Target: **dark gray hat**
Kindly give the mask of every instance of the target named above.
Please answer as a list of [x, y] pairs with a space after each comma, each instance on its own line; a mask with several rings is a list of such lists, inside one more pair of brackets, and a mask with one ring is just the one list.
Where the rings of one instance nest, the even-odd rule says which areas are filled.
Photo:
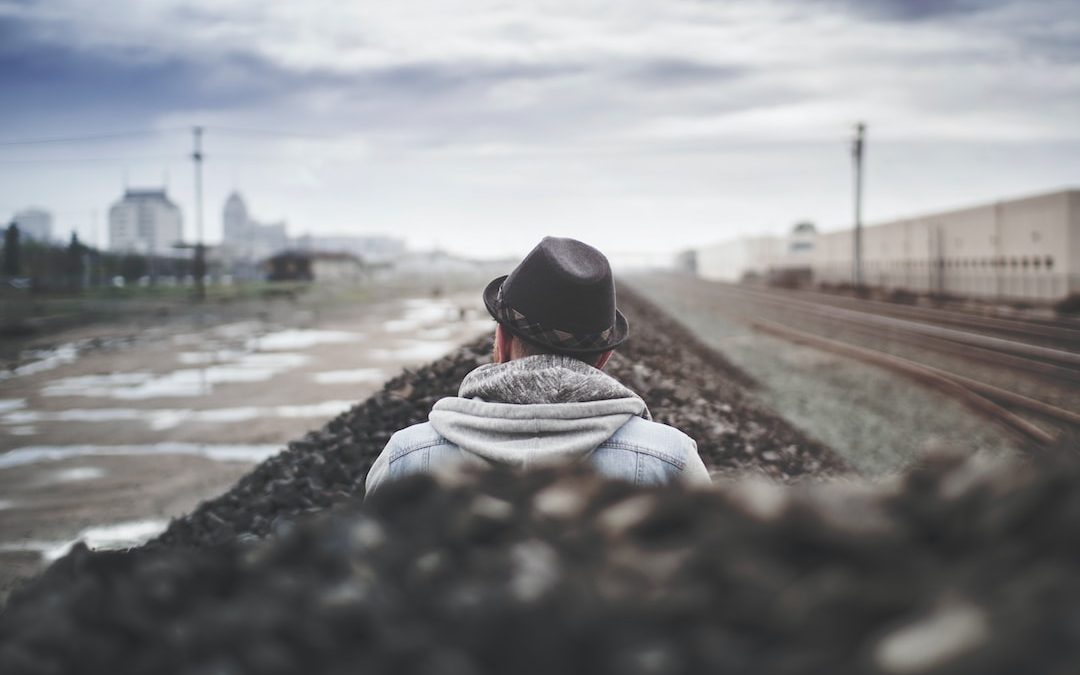
[[575, 239], [545, 237], [510, 274], [493, 279], [484, 290], [484, 300], [489, 313], [505, 328], [519, 337], [558, 352], [575, 353], [602, 352], [616, 347], [627, 339], [629, 332], [628, 322], [616, 306], [616, 292], [609, 262], [600, 251]]

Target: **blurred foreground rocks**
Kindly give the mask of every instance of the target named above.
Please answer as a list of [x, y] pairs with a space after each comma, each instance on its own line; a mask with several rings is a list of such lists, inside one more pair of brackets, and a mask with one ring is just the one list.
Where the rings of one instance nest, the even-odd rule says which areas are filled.
[[583, 468], [545, 469], [525, 475], [494, 471], [410, 477], [362, 503], [357, 497], [273, 537], [202, 547], [154, 548], [94, 555], [81, 547], [50, 569], [39, 583], [16, 596], [0, 619], [0, 673], [396, 673], [400, 674], [565, 673], [652, 675], [703, 673], [992, 673], [1075, 673], [1080, 659], [1080, 490], [1080, 464], [996, 467], [944, 457], [924, 464], [889, 485], [863, 486], [840, 480], [787, 486], [758, 479], [722, 483], [711, 489], [645, 488], [599, 479]]

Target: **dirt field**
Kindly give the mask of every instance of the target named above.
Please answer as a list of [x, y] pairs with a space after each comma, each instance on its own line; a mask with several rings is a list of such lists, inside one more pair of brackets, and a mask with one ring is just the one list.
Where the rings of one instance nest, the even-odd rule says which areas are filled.
[[287, 442], [360, 401], [405, 367], [423, 364], [493, 327], [475, 291], [437, 296], [413, 292], [394, 299], [373, 300], [322, 312], [299, 304], [276, 304], [260, 310], [169, 317], [120, 325], [97, 325], [53, 336], [49, 347], [32, 352], [0, 380], [0, 598], [16, 579], [32, 574], [79, 539], [117, 545], [142, 541], [162, 530], [170, 518], [190, 511], [199, 501], [224, 491], [255, 463], [276, 452]]

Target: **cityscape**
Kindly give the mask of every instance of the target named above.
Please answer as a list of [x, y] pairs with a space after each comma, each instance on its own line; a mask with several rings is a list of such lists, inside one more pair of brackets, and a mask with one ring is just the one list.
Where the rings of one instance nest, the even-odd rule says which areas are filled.
[[[381, 235], [333, 236], [305, 234], [290, 236], [285, 221], [263, 223], [252, 216], [242, 195], [235, 191], [229, 194], [221, 210], [222, 242], [207, 248], [207, 272], [211, 282], [263, 280], [273, 275], [273, 258], [287, 253], [303, 256], [323, 272], [322, 277], [333, 279], [358, 278], [374, 269], [397, 261], [407, 254], [404, 240]], [[169, 196], [165, 188], [125, 188], [123, 195], [108, 208], [107, 243], [100, 252], [130, 259], [137, 257], [149, 261], [144, 265], [128, 265], [127, 271], [146, 272], [133, 277], [130, 273], [111, 276], [107, 283], [118, 285], [135, 281], [146, 284], [194, 283], [191, 277], [195, 242], [184, 240], [184, 217], [180, 208]], [[68, 245], [53, 236], [53, 215], [42, 207], [28, 207], [15, 213], [9, 222], [27, 244], [45, 247]], [[18, 271], [45, 288], [57, 283], [48, 278], [58, 273], [50, 268], [31, 269], [26, 269]], [[86, 283], [100, 283], [100, 274], [86, 268]], [[73, 233], [70, 245], [90, 249]], [[9, 277], [19, 278], [20, 274], [7, 273]]]

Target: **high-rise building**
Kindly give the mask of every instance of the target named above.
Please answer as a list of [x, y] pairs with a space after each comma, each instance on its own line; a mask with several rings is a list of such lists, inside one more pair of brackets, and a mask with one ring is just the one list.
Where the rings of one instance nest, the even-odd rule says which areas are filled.
[[223, 209], [223, 252], [233, 260], [244, 261], [258, 261], [269, 257], [287, 248], [288, 240], [285, 222], [269, 223], [261, 223], [252, 218], [240, 193], [234, 192], [228, 196]]
[[52, 236], [52, 225], [53, 219], [51, 213], [43, 209], [37, 208], [27, 208], [16, 213], [12, 220], [17, 226], [22, 236], [42, 242], [48, 242]]
[[242, 243], [248, 239], [250, 234], [250, 220], [246, 205], [242, 197], [236, 192], [232, 192], [226, 200], [223, 211], [223, 239], [225, 243], [230, 244]]
[[164, 255], [171, 252], [174, 245], [182, 240], [182, 217], [179, 207], [168, 198], [164, 189], [128, 189], [121, 200], [112, 205], [109, 212], [109, 243], [112, 250]]

